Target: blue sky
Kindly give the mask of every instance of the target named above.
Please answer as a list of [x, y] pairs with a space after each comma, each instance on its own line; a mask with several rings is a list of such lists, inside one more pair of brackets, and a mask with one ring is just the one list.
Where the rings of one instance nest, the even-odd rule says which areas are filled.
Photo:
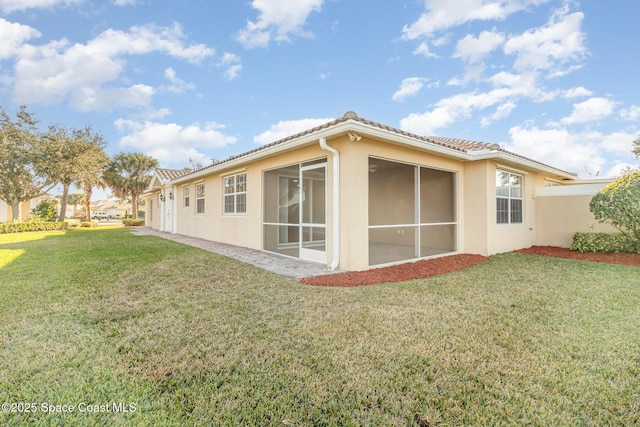
[[639, 163], [631, 154], [632, 142], [640, 136], [640, 91], [638, 83], [640, 35], [637, 30], [640, 3], [636, 0], [600, 1], [528, 0], [426, 0], [373, 2], [360, 0], [193, 0], [189, 1], [115, 0], [0, 0], [0, 106], [12, 114], [24, 103], [45, 126], [52, 123], [79, 128], [89, 124], [109, 141], [107, 152], [138, 151], [155, 156], [163, 167], [183, 168], [190, 158], [205, 163], [240, 153], [338, 117], [351, 110], [368, 119], [419, 134], [461, 138], [501, 144], [506, 149], [588, 177], [617, 175], [623, 167]]

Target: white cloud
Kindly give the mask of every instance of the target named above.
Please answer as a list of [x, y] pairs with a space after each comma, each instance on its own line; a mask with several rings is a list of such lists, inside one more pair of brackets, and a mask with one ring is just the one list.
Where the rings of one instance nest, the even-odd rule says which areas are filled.
[[138, 0], [113, 0], [113, 4], [116, 6], [121, 6], [119, 7], [128, 6], [132, 6], [137, 4], [138, 2]]
[[142, 107], [149, 106], [154, 93], [154, 89], [146, 85], [139, 84], [128, 87], [104, 87], [94, 88], [86, 87], [73, 91], [69, 102], [72, 107], [81, 111], [89, 111], [93, 110], [100, 111], [111, 111], [118, 108]]
[[239, 76], [239, 74], [243, 68], [241, 64], [241, 59], [238, 55], [231, 53], [225, 52], [222, 58], [216, 65], [220, 68], [224, 68], [224, 76], [229, 80], [233, 80]]
[[562, 119], [561, 122], [565, 124], [570, 124], [585, 123], [603, 119], [613, 114], [616, 103], [605, 98], [597, 97], [593, 97], [583, 102], [573, 104], [573, 111], [571, 115]]
[[403, 38], [409, 40], [427, 36], [470, 21], [481, 20], [503, 20], [512, 13], [525, 8], [532, 4], [540, 4], [547, 0], [467, 0], [452, 1], [448, 0], [424, 0], [425, 6], [425, 11], [416, 22], [403, 28]]
[[[568, 9], [565, 7], [555, 12], [547, 24], [541, 27], [529, 30], [520, 35], [509, 37], [504, 46], [504, 52], [508, 55], [515, 55], [514, 69], [522, 72], [533, 70], [550, 70], [557, 75], [561, 75], [568, 70], [558, 71], [560, 65], [579, 59], [586, 54], [586, 49], [583, 44], [585, 35], [581, 32], [581, 26], [584, 16], [582, 12], [568, 13]], [[573, 66], [569, 71], [577, 68]]]
[[580, 97], [592, 96], [593, 92], [581, 86], [577, 87], [566, 90], [564, 94], [564, 97], [568, 99]]
[[427, 58], [438, 58], [438, 55], [432, 52], [431, 51], [427, 42], [421, 42], [418, 46], [413, 52], [416, 55], [421, 55]]
[[[441, 100], [436, 104], [433, 110], [422, 113], [413, 113], [400, 120], [401, 129], [421, 135], [432, 135], [435, 130], [449, 126], [457, 120], [470, 118], [473, 113], [495, 105], [501, 105], [492, 117], [495, 120], [506, 117], [515, 106], [512, 100], [527, 93], [528, 87], [499, 87], [488, 92], [480, 93], [474, 92], [458, 94]], [[490, 118], [484, 121], [486, 126], [492, 119]]]
[[170, 67], [164, 70], [164, 77], [172, 84], [164, 86], [160, 86], [159, 90], [176, 94], [181, 94], [188, 90], [192, 90], [195, 89], [195, 85], [193, 83], [187, 82], [177, 77], [175, 70]]
[[507, 102], [500, 104], [492, 115], [481, 118], [481, 126], [485, 127], [496, 121], [503, 119], [509, 116], [511, 112], [518, 106], [513, 101], [507, 101]]
[[276, 42], [289, 41], [292, 35], [297, 36], [307, 37], [311, 34], [304, 31], [303, 27], [311, 13], [320, 11], [324, 0], [252, 0], [252, 7], [260, 13], [257, 21], [248, 21], [245, 27], [235, 35], [236, 40], [246, 48], [267, 47], [273, 38]]
[[306, 118], [306, 119], [283, 121], [281, 121], [276, 124], [270, 126], [270, 129], [254, 137], [254, 142], [261, 144], [267, 144], [295, 134], [301, 132], [305, 131], [334, 120], [331, 118]]
[[[424, 0], [425, 6], [425, 11], [416, 22], [405, 26], [402, 31], [404, 40], [413, 40], [423, 38], [430, 39], [433, 34], [476, 20], [486, 21], [495, 20], [501, 21], [507, 18], [511, 14], [535, 5], [545, 3], [550, 0], [459, 0], [455, 1], [447, 0]], [[422, 48], [428, 52], [428, 48]]]
[[632, 164], [625, 162], [617, 162], [611, 167], [610, 167], [608, 171], [604, 172], [603, 176], [612, 178], [616, 178], [620, 177], [629, 169], [633, 169], [639, 166], [636, 164]]
[[16, 11], [21, 11], [38, 8], [52, 8], [60, 5], [62, 6], [66, 6], [82, 2], [84, 0], [0, 0], [0, 9], [5, 13]]
[[621, 109], [620, 112], [620, 117], [625, 120], [633, 121], [637, 121], [640, 120], [640, 106], [632, 105], [630, 108], [626, 109]]
[[474, 37], [473, 35], [468, 35], [464, 38], [458, 41], [455, 49], [454, 57], [458, 57], [470, 63], [478, 63], [489, 53], [503, 44], [505, 40], [504, 34], [493, 31], [482, 31], [478, 37]]
[[185, 126], [174, 123], [161, 123], [149, 121], [142, 122], [120, 119], [113, 123], [119, 131], [127, 134], [120, 139], [119, 146], [141, 151], [159, 160], [162, 165], [186, 165], [190, 159], [203, 163], [209, 164], [211, 157], [205, 153], [236, 142], [236, 138], [223, 133], [224, 126], [213, 122], [207, 123], [203, 126], [197, 123]]
[[421, 90], [424, 85], [425, 79], [418, 77], [412, 77], [403, 79], [400, 87], [392, 96], [392, 100], [397, 101], [402, 101], [408, 97], [415, 96]]
[[[510, 128], [511, 142], [504, 144], [503, 147], [508, 150], [565, 170], [575, 172], [584, 177], [600, 172], [600, 176], [613, 176], [617, 173], [615, 170], [603, 171], [603, 167], [607, 164], [605, 154], [613, 155], [623, 159], [631, 157], [632, 142], [636, 133], [617, 132], [606, 134], [600, 132], [588, 131], [573, 133], [564, 128], [556, 129], [540, 129], [536, 127], [527, 128], [520, 126]], [[617, 162], [623, 164], [624, 159]]]
[[504, 145], [505, 149], [559, 168], [567, 171], [585, 174], [584, 171], [599, 171], [605, 163], [605, 159], [600, 153], [598, 146], [600, 141], [595, 134], [573, 134], [565, 129], [554, 129], [546, 130], [535, 127], [527, 128], [517, 126], [510, 129], [511, 142]]
[[40, 37], [41, 33], [37, 30], [29, 26], [10, 22], [0, 18], [0, 60], [7, 59], [19, 55], [21, 46], [29, 40]]
[[[70, 98], [74, 106], [83, 109], [91, 108], [104, 109], [108, 104], [107, 99], [111, 98], [116, 101], [112, 107], [146, 104], [153, 93], [146, 89], [141, 91], [146, 85], [134, 84], [127, 87], [109, 86], [121, 79], [125, 68], [127, 56], [148, 54], [155, 52], [161, 53], [193, 63], [197, 63], [214, 54], [214, 50], [202, 44], [185, 45], [185, 37], [180, 26], [164, 27], [150, 25], [133, 27], [127, 32], [109, 29], [85, 44], [73, 43], [63, 39], [38, 46], [25, 44], [18, 48], [13, 80], [14, 86], [14, 98], [18, 103], [59, 104]], [[117, 102], [118, 93], [125, 97], [121, 102]], [[90, 96], [88, 101], [79, 101], [84, 96]]]

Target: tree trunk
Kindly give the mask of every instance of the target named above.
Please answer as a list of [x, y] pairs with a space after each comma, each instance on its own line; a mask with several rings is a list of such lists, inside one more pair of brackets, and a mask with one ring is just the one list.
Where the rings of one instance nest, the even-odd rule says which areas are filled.
[[12, 200], [11, 202], [10, 200], [10, 205], [12, 212], [12, 219], [14, 222], [21, 221], [22, 217], [21, 212], [21, 203], [20, 201]]
[[83, 203], [84, 211], [84, 216], [83, 220], [86, 221], [90, 221], [91, 219], [91, 205], [90, 207], [92, 192], [92, 185], [90, 185], [86, 183], [83, 184], [84, 194], [84, 199]]
[[138, 219], [138, 213], [137, 200], [138, 198], [136, 194], [132, 194], [131, 200], [132, 212], [132, 218], [134, 219]]
[[58, 221], [60, 222], [64, 222], [67, 206], [68, 197], [69, 191], [69, 185], [67, 184], [63, 184], [63, 191], [62, 198], [60, 201], [60, 211]]

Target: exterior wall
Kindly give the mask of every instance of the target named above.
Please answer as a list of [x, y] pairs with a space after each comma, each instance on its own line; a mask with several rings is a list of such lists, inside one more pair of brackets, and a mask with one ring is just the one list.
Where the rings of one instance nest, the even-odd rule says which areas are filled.
[[[351, 141], [345, 137], [340, 139], [329, 141], [329, 145], [337, 149], [341, 156], [341, 183], [340, 196], [341, 210], [340, 241], [341, 245], [340, 268], [348, 270], [364, 270], [369, 269], [369, 245], [368, 186], [369, 174], [368, 169], [370, 156], [415, 165], [444, 170], [456, 173], [456, 184], [459, 189], [456, 196], [457, 215], [459, 228], [464, 210], [464, 205], [461, 194], [460, 188], [464, 179], [464, 171], [463, 164], [459, 161], [404, 147], [387, 142], [364, 137], [359, 141]], [[458, 231], [457, 251], [461, 251], [462, 241], [460, 231]]]
[[[488, 250], [487, 255], [512, 251], [518, 249], [529, 247], [535, 244], [536, 238], [536, 201], [534, 197], [536, 185], [543, 185], [544, 180], [544, 176], [534, 173], [519, 174], [523, 176], [523, 222], [520, 224], [497, 224], [496, 217], [496, 193], [495, 176], [496, 170], [505, 170], [512, 173], [510, 169], [502, 169], [493, 163], [493, 167], [489, 169], [489, 176], [492, 181], [487, 190], [487, 197], [491, 199], [491, 203], [488, 205], [487, 214], [489, 222], [488, 245]], [[518, 174], [518, 170], [512, 172]]]
[[9, 221], [8, 211], [9, 209], [7, 203], [2, 200], [0, 200], [0, 223]]
[[161, 230], [161, 203], [159, 199], [159, 192], [154, 192], [152, 195], [145, 197], [145, 225], [153, 229], [157, 230]]
[[[263, 246], [263, 171], [320, 158], [327, 158], [328, 154], [317, 144], [282, 154], [278, 156], [260, 160], [242, 167], [225, 170], [203, 178], [177, 184], [172, 188], [176, 197], [175, 213], [176, 217], [176, 233], [261, 250]], [[245, 214], [228, 215], [223, 213], [223, 182], [225, 176], [237, 174], [238, 173], [247, 173], [247, 206]], [[199, 182], [204, 182], [205, 188], [205, 214], [196, 214], [196, 203], [195, 184]], [[328, 231], [331, 225], [330, 220], [332, 194], [331, 189], [331, 164], [329, 160], [327, 169]], [[190, 207], [184, 208], [184, 185], [188, 185], [190, 189]], [[330, 234], [327, 241], [329, 253], [331, 247]]]
[[[20, 206], [21, 214], [21, 219], [25, 220], [31, 217], [31, 209], [35, 208], [42, 199], [41, 196], [27, 201], [22, 202]], [[11, 222], [13, 219], [13, 212], [11, 207], [4, 201], [0, 199], [0, 222]]]
[[[540, 207], [541, 199], [536, 197], [536, 189], [544, 185], [545, 176], [539, 173], [518, 169], [515, 165], [513, 169], [501, 167], [493, 161], [465, 163], [465, 193], [464, 197], [467, 213], [464, 217], [464, 245], [461, 252], [482, 254], [486, 256], [498, 253], [507, 252], [536, 245], [557, 245], [557, 241], [566, 242], [566, 238], [559, 240], [552, 238], [556, 233], [547, 223], [548, 218], [553, 217], [552, 213], [544, 214], [554, 203]], [[523, 179], [523, 222], [519, 224], [497, 224], [496, 215], [496, 181], [495, 176], [497, 170], [503, 170], [521, 175]], [[562, 227], [567, 230], [574, 226], [573, 221], [569, 219], [584, 207], [579, 203], [574, 206], [564, 206], [557, 209], [563, 210], [567, 220]], [[578, 230], [568, 231], [569, 235]]]
[[[490, 221], [495, 217], [495, 196], [491, 196], [495, 193], [495, 166], [487, 161], [479, 161], [477, 162], [465, 163], [463, 185], [459, 190], [462, 196], [464, 208], [459, 216], [460, 225], [459, 232], [462, 237], [462, 243], [459, 252], [488, 255], [489, 251], [488, 243], [489, 235], [489, 228], [495, 224]], [[490, 210], [493, 209], [494, 214], [491, 216]], [[493, 193], [489, 192], [493, 187]]]
[[551, 246], [570, 247], [572, 242], [572, 236], [574, 232], [604, 232], [611, 233], [619, 231], [610, 225], [598, 223], [589, 209], [589, 203], [594, 194], [584, 195], [546, 196], [536, 197], [537, 220], [537, 234], [535, 244], [543, 246]]
[[[339, 268], [346, 270], [369, 270], [369, 158], [374, 157], [397, 162], [455, 173], [455, 203], [457, 227], [456, 246], [457, 252], [487, 255], [515, 250], [537, 244], [567, 246], [574, 231], [589, 231], [589, 224], [594, 224], [594, 232], [608, 229], [596, 222], [588, 211], [588, 197], [536, 197], [536, 189], [544, 185], [545, 176], [539, 172], [523, 170], [521, 166], [498, 165], [493, 159], [465, 162], [387, 141], [364, 136], [359, 141], [352, 141], [346, 135], [327, 140], [328, 145], [340, 152], [340, 169]], [[336, 225], [333, 216], [333, 156], [316, 144], [281, 153], [237, 167], [230, 164], [229, 168], [209, 175], [162, 188], [158, 185], [155, 192], [146, 197], [146, 225], [152, 228], [260, 250], [264, 248], [263, 223], [265, 204], [263, 174], [267, 171], [322, 158], [327, 159], [326, 192], [326, 244], [328, 265], [333, 257], [333, 230]], [[523, 179], [523, 223], [499, 225], [496, 220], [496, 170], [504, 170], [521, 175]], [[246, 172], [246, 213], [231, 215], [223, 214], [223, 177]], [[196, 185], [203, 181], [205, 188], [205, 213], [196, 215]], [[184, 206], [184, 187], [189, 186], [190, 205]], [[161, 190], [165, 196], [165, 201], [161, 203], [159, 196]], [[169, 200], [168, 193], [173, 192], [174, 200]]]

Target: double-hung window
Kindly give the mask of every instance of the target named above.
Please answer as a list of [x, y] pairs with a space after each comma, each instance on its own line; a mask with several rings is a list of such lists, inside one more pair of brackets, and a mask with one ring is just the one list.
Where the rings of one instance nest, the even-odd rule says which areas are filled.
[[499, 170], [496, 173], [496, 202], [497, 224], [519, 224], [523, 223], [523, 176]]
[[247, 188], [246, 177], [246, 173], [241, 173], [224, 177], [224, 201], [223, 205], [225, 214], [242, 214], [246, 213], [246, 194]]
[[196, 191], [196, 214], [204, 214], [205, 212], [205, 189], [204, 182], [200, 182], [195, 185]]
[[183, 187], [183, 207], [186, 208], [190, 207], [190, 187], [187, 185]]

